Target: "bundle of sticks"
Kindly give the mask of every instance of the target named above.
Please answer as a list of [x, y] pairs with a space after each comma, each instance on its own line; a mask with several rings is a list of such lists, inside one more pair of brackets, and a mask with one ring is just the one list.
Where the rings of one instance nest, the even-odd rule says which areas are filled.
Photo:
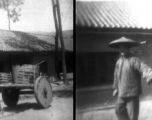
[[0, 83], [5, 83], [12, 82], [12, 74], [10, 73], [6, 73], [0, 72]]

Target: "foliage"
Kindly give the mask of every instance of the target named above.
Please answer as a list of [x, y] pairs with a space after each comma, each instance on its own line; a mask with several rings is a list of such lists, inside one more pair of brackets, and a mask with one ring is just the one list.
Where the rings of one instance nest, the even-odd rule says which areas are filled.
[[23, 4], [24, 4], [24, 0], [0, 0], [0, 9], [2, 9], [6, 11], [7, 11], [8, 19], [10, 19], [14, 22], [19, 21], [19, 16], [21, 16], [20, 12], [21, 10], [22, 9], [18, 7]]

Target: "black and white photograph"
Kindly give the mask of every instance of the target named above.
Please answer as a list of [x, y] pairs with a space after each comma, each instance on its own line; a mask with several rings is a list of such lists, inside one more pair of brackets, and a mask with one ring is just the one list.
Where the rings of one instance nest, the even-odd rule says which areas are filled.
[[74, 62], [73, 58], [74, 54], [73, 47], [73, 6], [74, 0], [0, 0], [0, 119], [5, 120], [73, 120], [73, 70]]
[[76, 0], [76, 27], [75, 25], [76, 33], [76, 101], [76, 120], [151, 120], [152, 118], [152, 73], [152, 6], [152, 1], [148, 0]]

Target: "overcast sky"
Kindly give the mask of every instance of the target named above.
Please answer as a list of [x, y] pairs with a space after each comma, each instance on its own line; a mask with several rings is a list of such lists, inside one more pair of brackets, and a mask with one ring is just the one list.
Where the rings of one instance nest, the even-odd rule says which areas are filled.
[[[52, 4], [51, 0], [25, 0], [25, 3], [22, 5], [21, 16], [19, 19], [19, 22], [13, 23], [11, 20], [11, 30], [22, 31], [43, 31], [48, 32], [55, 31], [55, 27], [54, 22], [52, 8]], [[62, 29], [65, 30], [73, 30], [73, 0], [59, 0], [60, 4], [61, 15], [62, 23]], [[0, 29], [8, 30], [8, 23], [7, 14], [5, 10], [0, 9]]]

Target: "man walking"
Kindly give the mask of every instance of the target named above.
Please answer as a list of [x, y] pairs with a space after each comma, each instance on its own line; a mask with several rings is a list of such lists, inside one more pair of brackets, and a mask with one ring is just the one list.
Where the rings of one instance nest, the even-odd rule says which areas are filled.
[[138, 120], [139, 110], [139, 96], [142, 92], [141, 83], [141, 78], [147, 79], [146, 80], [149, 85], [152, 81], [152, 69], [142, 62], [140, 58], [136, 57], [136, 56], [129, 52], [130, 48], [138, 45], [138, 43], [130, 39], [128, 39], [124, 37], [123, 37], [119, 39], [111, 42], [109, 45], [110, 47], [119, 49], [120, 55], [120, 56], [116, 63], [114, 74], [114, 81], [113, 88], [115, 89], [113, 93], [113, 96], [118, 95], [118, 97], [115, 110], [118, 120]]

